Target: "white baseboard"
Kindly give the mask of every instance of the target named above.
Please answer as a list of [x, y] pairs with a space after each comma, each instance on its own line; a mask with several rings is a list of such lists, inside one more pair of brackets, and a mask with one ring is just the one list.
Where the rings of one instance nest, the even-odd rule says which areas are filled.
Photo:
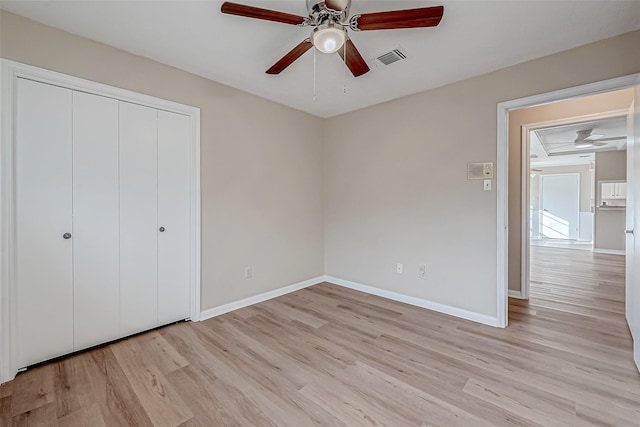
[[592, 252], [602, 254], [621, 255], [626, 255], [626, 254], [625, 250], [605, 249], [598, 248], [594, 248]]
[[474, 312], [394, 292], [330, 276], [319, 276], [314, 278], [247, 298], [202, 311], [200, 315], [200, 321], [204, 320], [287, 294], [302, 289], [324, 282], [329, 282], [337, 285], [397, 301], [453, 316], [487, 325], [497, 327], [498, 325], [497, 318]]
[[317, 284], [324, 282], [324, 276], [319, 276], [314, 278], [270, 291], [250, 297], [205, 310], [200, 313], [200, 321], [206, 320], [210, 318], [214, 317], [236, 310], [274, 298]]
[[513, 290], [509, 289], [508, 292], [508, 296], [511, 298], [521, 299], [525, 299], [523, 296], [521, 291], [519, 290]]
[[330, 276], [324, 276], [324, 281], [337, 285], [400, 302], [424, 308], [449, 315], [476, 322], [495, 327], [498, 327], [498, 318], [450, 306], [386, 290]]

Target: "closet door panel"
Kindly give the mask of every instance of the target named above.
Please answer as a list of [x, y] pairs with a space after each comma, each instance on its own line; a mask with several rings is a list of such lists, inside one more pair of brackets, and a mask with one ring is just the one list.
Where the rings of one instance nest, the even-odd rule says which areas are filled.
[[189, 317], [189, 268], [190, 182], [190, 118], [184, 115], [158, 110], [158, 224], [161, 231], [158, 235], [158, 316], [161, 325]]
[[126, 335], [155, 327], [158, 323], [157, 258], [157, 110], [125, 102], [119, 102], [120, 170], [120, 285], [121, 329], [122, 335]]
[[119, 334], [119, 226], [118, 165], [118, 100], [79, 92], [73, 92], [73, 171], [74, 281], [74, 349], [78, 350], [117, 338]]
[[72, 271], [72, 239], [62, 237], [67, 233], [73, 233], [72, 224], [72, 90], [18, 78], [17, 91], [15, 170], [16, 188], [16, 251], [18, 366], [23, 367], [73, 351], [73, 294]]

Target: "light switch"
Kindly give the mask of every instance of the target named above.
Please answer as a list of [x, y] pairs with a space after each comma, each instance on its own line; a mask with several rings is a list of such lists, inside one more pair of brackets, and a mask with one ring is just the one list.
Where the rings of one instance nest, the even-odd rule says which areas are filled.
[[489, 178], [489, 179], [493, 178], [494, 171], [493, 169], [494, 167], [493, 162], [486, 162], [484, 163], [483, 164], [483, 177], [485, 178]]
[[491, 191], [492, 189], [492, 180], [488, 179], [487, 179], [485, 180], [484, 181], [484, 191]]

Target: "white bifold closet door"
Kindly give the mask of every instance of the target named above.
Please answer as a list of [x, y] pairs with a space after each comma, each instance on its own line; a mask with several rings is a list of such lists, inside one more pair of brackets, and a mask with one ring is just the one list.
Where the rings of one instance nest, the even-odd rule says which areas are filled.
[[189, 140], [190, 118], [186, 116], [120, 101], [120, 259], [121, 327], [124, 335], [141, 331], [160, 325], [187, 318], [189, 314], [189, 208], [190, 192], [189, 169]]
[[73, 331], [72, 228], [72, 91], [55, 86], [43, 84], [20, 78], [17, 83], [16, 136], [19, 142], [15, 150], [16, 267], [15, 278], [18, 284], [16, 293], [17, 315], [17, 356], [20, 366], [25, 366], [73, 351]]
[[160, 325], [183, 319], [189, 316], [189, 260], [191, 256], [189, 252], [190, 199], [189, 146], [190, 118], [184, 115], [158, 110], [158, 224], [161, 231], [158, 236], [158, 320]]
[[114, 99], [18, 78], [16, 121], [16, 262], [17, 364], [23, 367], [189, 317], [190, 307], [190, 231], [190, 117]]
[[158, 326], [158, 263], [157, 254], [158, 236], [157, 213], [158, 209], [157, 164], [157, 119], [158, 113], [156, 109], [125, 102], [119, 102], [120, 134], [120, 274], [121, 330], [124, 335], [138, 332]]
[[74, 351], [119, 338], [119, 223], [118, 130], [118, 100], [80, 92], [73, 92], [73, 231], [74, 341]]

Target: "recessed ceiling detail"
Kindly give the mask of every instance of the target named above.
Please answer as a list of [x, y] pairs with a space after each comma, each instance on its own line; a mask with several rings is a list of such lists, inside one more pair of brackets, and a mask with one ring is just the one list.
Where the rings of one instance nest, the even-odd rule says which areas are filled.
[[579, 154], [584, 152], [611, 151], [624, 149], [626, 145], [626, 116], [595, 120], [540, 129], [534, 131], [547, 156], [554, 156], [572, 154]]

